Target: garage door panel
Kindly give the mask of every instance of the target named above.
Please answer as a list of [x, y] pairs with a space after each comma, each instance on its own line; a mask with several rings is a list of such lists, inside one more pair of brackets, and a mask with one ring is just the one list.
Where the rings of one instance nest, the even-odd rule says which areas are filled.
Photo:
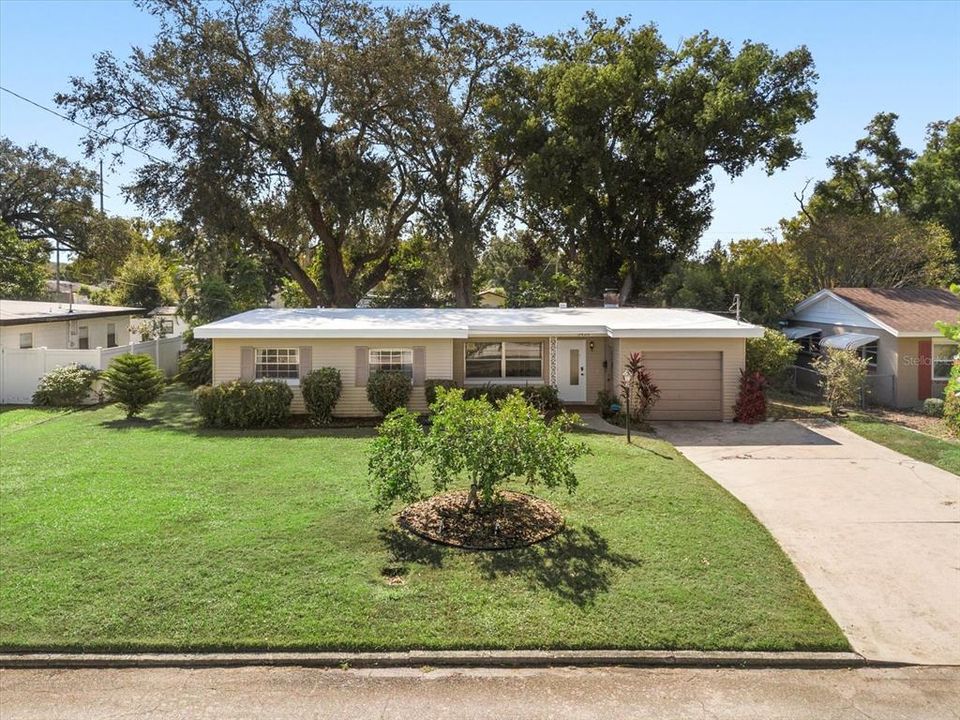
[[644, 365], [650, 372], [654, 382], [661, 389], [661, 396], [651, 413], [651, 420], [721, 420], [723, 400], [722, 353], [705, 351], [696, 352], [661, 351], [642, 353]]

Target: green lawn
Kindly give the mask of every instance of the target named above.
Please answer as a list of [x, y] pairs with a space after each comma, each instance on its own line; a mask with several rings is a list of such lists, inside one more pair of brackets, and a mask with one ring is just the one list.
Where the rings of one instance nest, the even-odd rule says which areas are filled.
[[[578, 464], [582, 484], [578, 494], [547, 493], [565, 512], [569, 525], [562, 535], [535, 548], [503, 553], [469, 553], [415, 541], [393, 530], [389, 516], [375, 514], [365, 478], [371, 431], [290, 430], [241, 434], [196, 431], [187, 393], [175, 389], [140, 422], [126, 422], [115, 407], [68, 414], [48, 422], [3, 431], [0, 486], [0, 646], [6, 649], [122, 650], [245, 649], [562, 648], [847, 649], [845, 638], [769, 535], [743, 506], [663, 442], [642, 440], [628, 447], [621, 436], [584, 435], [594, 454]], [[388, 585], [386, 578], [400, 575], [405, 584]]]
[[63, 415], [68, 411], [63, 409], [25, 406], [0, 406], [0, 433], [21, 429], [25, 427], [43, 422]]
[[843, 420], [845, 427], [868, 439], [915, 459], [934, 465], [950, 472], [960, 475], [960, 443], [934, 437], [908, 429], [892, 423], [878, 421], [863, 415], [857, 415]]

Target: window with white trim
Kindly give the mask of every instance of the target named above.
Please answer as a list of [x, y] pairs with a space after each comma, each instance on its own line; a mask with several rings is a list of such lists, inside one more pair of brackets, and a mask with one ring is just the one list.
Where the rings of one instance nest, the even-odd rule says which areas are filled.
[[413, 374], [413, 349], [401, 348], [386, 349], [370, 349], [368, 357], [370, 373], [380, 370], [401, 372], [412, 380]]
[[78, 345], [79, 349], [89, 349], [89, 326], [79, 326], [78, 331]]
[[860, 347], [860, 356], [867, 361], [869, 366], [874, 368], [877, 366], [878, 358], [878, 341], [873, 341]]
[[255, 352], [255, 379], [299, 379], [299, 348], [257, 348]]
[[107, 323], [107, 348], [117, 347], [116, 332], [116, 323]]
[[467, 342], [465, 348], [465, 378], [469, 380], [524, 379], [539, 379], [543, 377], [542, 342], [496, 342]]
[[19, 333], [19, 349], [31, 349], [33, 346], [33, 332], [27, 332], [25, 333]]
[[958, 355], [959, 345], [952, 343], [937, 343], [932, 346], [932, 379], [936, 381], [945, 381], [949, 379], [952, 366]]

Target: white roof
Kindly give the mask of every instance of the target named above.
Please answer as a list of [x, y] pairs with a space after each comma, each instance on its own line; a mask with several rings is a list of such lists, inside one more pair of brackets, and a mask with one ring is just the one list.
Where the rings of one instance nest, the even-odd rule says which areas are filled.
[[821, 340], [820, 344], [821, 348], [828, 348], [844, 350], [849, 350], [856, 349], [878, 340], [878, 336], [858, 333], [841, 333], [843, 334], [831, 335]]
[[820, 328], [801, 326], [784, 327], [783, 332], [788, 339], [794, 340], [810, 336], [822, 332]]
[[195, 328], [195, 338], [451, 338], [545, 335], [563, 336], [602, 335], [613, 337], [759, 337], [763, 328], [729, 318], [694, 310], [653, 308], [551, 308], [516, 309], [385, 309], [363, 308], [339, 309], [256, 309]]
[[133, 307], [113, 306], [59, 302], [28, 301], [0, 299], [0, 322], [10, 325], [73, 319], [79, 316], [98, 316], [117, 315], [141, 313], [142, 309]]

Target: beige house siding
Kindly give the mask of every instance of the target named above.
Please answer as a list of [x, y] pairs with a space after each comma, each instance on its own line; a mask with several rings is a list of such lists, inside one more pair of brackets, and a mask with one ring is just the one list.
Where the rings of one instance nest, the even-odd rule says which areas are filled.
[[[372, 349], [383, 348], [411, 348], [421, 346], [425, 348], [426, 379], [452, 379], [453, 355], [453, 341], [446, 339], [414, 339], [377, 341], [369, 339], [275, 339], [214, 339], [213, 344], [213, 383], [218, 384], [240, 378], [241, 372], [241, 348], [245, 346], [264, 348], [282, 348], [310, 346], [312, 350], [312, 368], [334, 367], [340, 370], [343, 387], [341, 396], [334, 410], [335, 415], [341, 417], [367, 417], [379, 415], [366, 398], [366, 387], [355, 386], [356, 347], [360, 346]], [[414, 387], [408, 407], [420, 413], [428, 409], [423, 387]], [[292, 412], [298, 414], [306, 412], [299, 387], [293, 386]]]
[[599, 392], [607, 386], [607, 372], [604, 366], [607, 354], [608, 338], [601, 336], [587, 338], [586, 367], [586, 401], [589, 405], [595, 403]]
[[[78, 334], [69, 336], [69, 320], [0, 326], [0, 347], [8, 349], [19, 349], [20, 333], [33, 333], [33, 348], [45, 347], [49, 349], [79, 349]], [[116, 316], [112, 317], [86, 318], [78, 317], [75, 322], [77, 327], [84, 326], [88, 327], [89, 349], [107, 346], [107, 324], [115, 324], [117, 345], [126, 345], [130, 343], [130, 326], [132, 322], [132, 316]]]
[[[745, 340], [741, 338], [724, 339], [720, 338], [660, 338], [656, 339], [624, 338], [615, 341], [615, 372], [612, 377], [613, 384], [622, 372], [628, 356], [633, 352], [648, 353], [654, 356], [651, 360], [662, 367], [677, 366], [679, 371], [670, 375], [669, 383], [673, 385], [684, 373], [679, 367], [683, 365], [703, 377], [704, 386], [699, 389], [693, 381], [686, 391], [678, 387], [671, 387], [670, 398], [666, 393], [652, 415], [652, 419], [703, 419], [715, 405], [719, 395], [720, 406], [718, 419], [732, 422], [739, 386], [740, 371], [745, 365]], [[719, 394], [710, 386], [717, 377], [721, 386]], [[719, 372], [713, 370], [719, 363]]]

